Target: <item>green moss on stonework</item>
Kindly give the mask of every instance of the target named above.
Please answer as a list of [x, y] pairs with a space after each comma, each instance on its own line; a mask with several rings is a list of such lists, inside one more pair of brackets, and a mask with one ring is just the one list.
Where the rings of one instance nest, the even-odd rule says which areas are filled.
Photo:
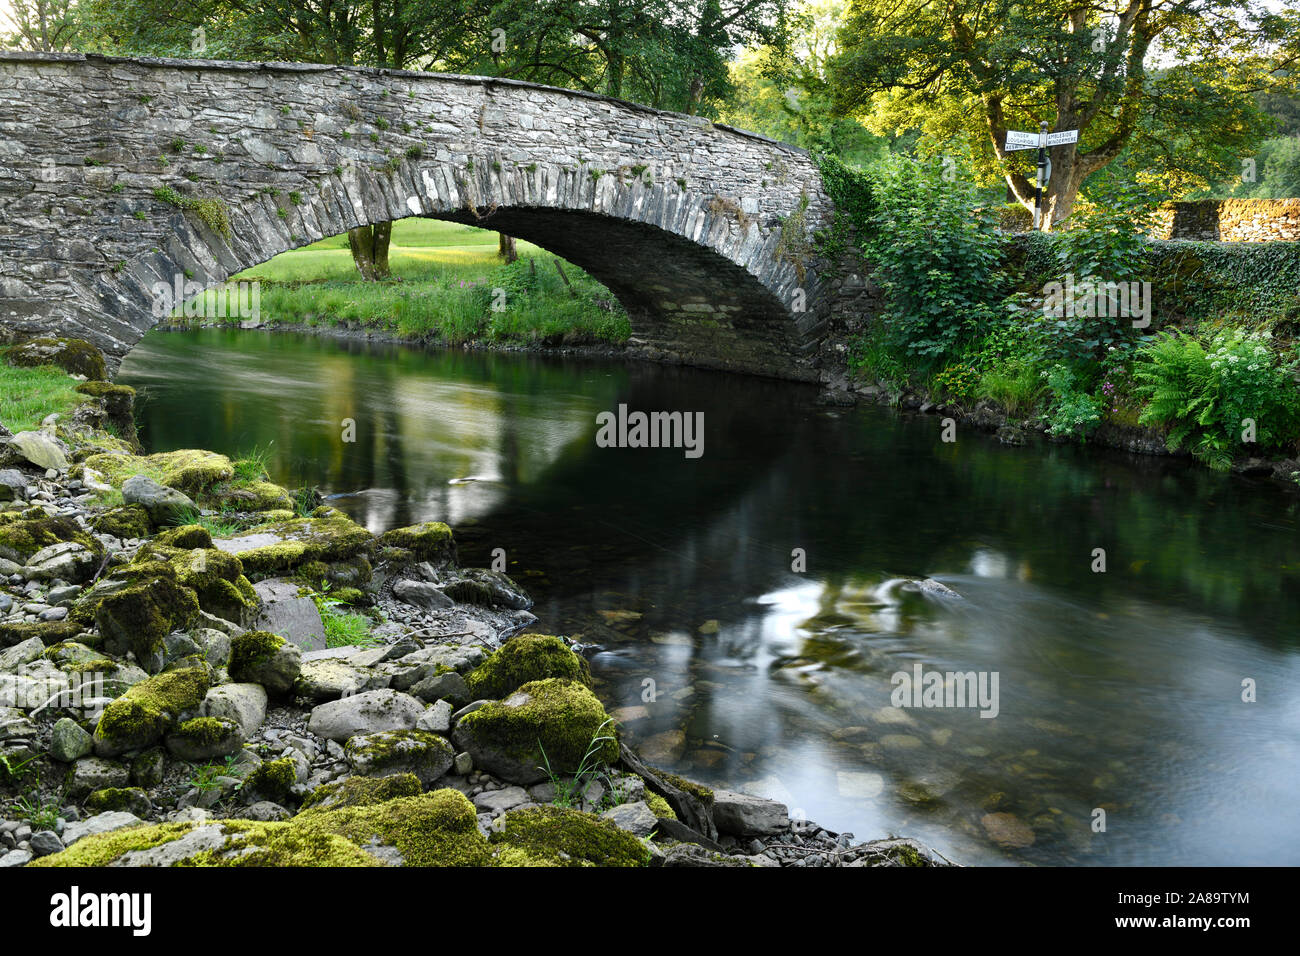
[[138, 578], [135, 582], [99, 601], [95, 614], [95, 621], [111, 652], [114, 647], [129, 649], [143, 667], [158, 653], [167, 634], [190, 628], [198, 618], [200, 606], [195, 593], [179, 584], [171, 574], [153, 572]]
[[209, 674], [203, 668], [184, 668], [159, 674], [136, 685], [106, 707], [95, 730], [95, 739], [115, 753], [143, 748], [159, 741], [173, 725], [180, 714], [197, 708], [209, 689]]
[[213, 542], [210, 532], [201, 525], [193, 524], [171, 528], [161, 532], [153, 540], [152, 544], [179, 549], [213, 549]]
[[423, 790], [419, 779], [412, 774], [407, 773], [375, 778], [356, 776], [349, 777], [340, 782], [322, 785], [310, 793], [303, 804], [303, 810], [315, 807], [334, 808], [365, 806], [382, 803], [401, 797], [419, 796]]
[[248, 631], [233, 638], [230, 657], [227, 669], [232, 680], [239, 682], [250, 681], [257, 670], [267, 663], [280, 648], [286, 643], [283, 637], [264, 631]]
[[649, 865], [650, 852], [643, 842], [610, 822], [572, 808], [545, 806], [506, 812], [489, 838], [502, 865], [639, 867]]
[[90, 343], [82, 339], [41, 337], [5, 349], [5, 357], [10, 365], [30, 367], [45, 365], [53, 365], [75, 375], [80, 375], [92, 380], [104, 380], [107, 376], [106, 363], [100, 350]]
[[105, 381], [89, 381], [78, 385], [75, 389], [78, 393], [97, 398], [133, 399], [136, 394], [135, 389]]
[[711, 809], [715, 800], [713, 790], [699, 783], [687, 779], [672, 773], [651, 767], [652, 772], [677, 789], [693, 795], [702, 802], [707, 809]]
[[97, 556], [103, 555], [103, 548], [95, 538], [83, 531], [73, 518], [65, 516], [49, 516], [39, 513], [40, 517], [18, 518], [6, 518], [0, 521], [0, 557], [23, 564], [35, 553], [51, 545], [68, 542], [80, 544]]
[[6, 647], [26, 641], [34, 637], [40, 638], [48, 647], [80, 636], [82, 625], [73, 621], [66, 620], [57, 622], [28, 622], [0, 621], [0, 647]]
[[86, 808], [95, 813], [115, 811], [128, 811], [148, 803], [148, 797], [143, 789], [136, 787], [129, 788], [106, 788], [95, 791], [88, 795], [85, 801]]
[[442, 789], [418, 796], [395, 799], [382, 804], [322, 810], [316, 809], [304, 811], [291, 822], [308, 832], [333, 833], [361, 846], [374, 840], [399, 850], [407, 866], [484, 866], [491, 862], [487, 841], [478, 829], [475, 810], [463, 794], [451, 789]]
[[466, 682], [474, 699], [501, 699], [526, 683], [549, 678], [566, 678], [590, 685], [590, 675], [587, 663], [570, 649], [561, 638], [549, 635], [525, 634], [511, 638], [466, 677]]
[[647, 805], [657, 818], [676, 820], [676, 814], [664, 798], [654, 792], [646, 791], [645, 801]]
[[287, 490], [280, 486], [267, 481], [252, 481], [238, 484], [220, 485], [214, 488], [205, 501], [220, 508], [248, 512], [287, 512], [292, 514], [294, 500]]
[[182, 552], [172, 557], [169, 562], [176, 572], [177, 582], [195, 592], [200, 606], [205, 611], [218, 617], [240, 624], [248, 623], [258, 608], [258, 597], [252, 585], [243, 574], [243, 565], [238, 557], [212, 548]]
[[229, 458], [204, 450], [186, 449], [146, 456], [120, 455], [95, 455], [86, 459], [85, 466], [105, 475], [105, 480], [118, 489], [126, 479], [138, 474], [144, 475], [195, 498], [217, 483], [228, 480], [234, 475], [234, 468]]
[[[462, 718], [461, 724], [479, 740], [517, 760], [548, 764], [555, 773], [575, 771], [584, 761], [611, 764], [618, 760], [619, 752], [614, 725], [598, 699], [584, 684], [559, 677], [523, 684], [507, 699], [487, 704]], [[600, 736], [612, 738], [601, 743], [591, 757], [586, 757], [594, 739]]]
[[152, 849], [174, 841], [187, 834], [197, 824], [189, 823], [169, 823], [167, 824], [137, 826], [84, 838], [65, 851], [32, 861], [28, 866], [45, 867], [105, 867], [128, 852]]
[[199, 717], [183, 722], [176, 728], [175, 733], [189, 741], [205, 747], [211, 747], [225, 740], [230, 732], [230, 725], [226, 722], [217, 718], [207, 717]]
[[400, 548], [411, 552], [420, 561], [450, 557], [454, 552], [454, 540], [450, 527], [442, 522], [427, 522], [421, 524], [391, 530], [382, 535], [380, 540], [386, 546]]
[[121, 539], [144, 538], [150, 534], [152, 526], [148, 513], [142, 505], [133, 504], [104, 512], [91, 519], [91, 525], [96, 532], [113, 536]]
[[341, 516], [324, 518], [301, 518], [280, 522], [272, 522], [254, 527], [239, 535], [269, 534], [281, 539], [275, 543], [245, 550], [238, 553], [247, 574], [262, 576], [295, 572], [299, 567], [309, 562], [331, 563], [351, 559], [372, 547], [375, 539], [366, 529]]
[[244, 789], [276, 802], [286, 802], [290, 795], [291, 789], [297, 782], [295, 764], [290, 758], [284, 757], [276, 760], [265, 762], [249, 775], [244, 784]]

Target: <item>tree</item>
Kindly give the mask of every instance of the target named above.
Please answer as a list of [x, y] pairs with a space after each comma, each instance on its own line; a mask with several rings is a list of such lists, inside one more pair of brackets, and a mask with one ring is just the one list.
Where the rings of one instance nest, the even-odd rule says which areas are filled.
[[[932, 143], [962, 138], [973, 147], [979, 169], [1003, 177], [1019, 202], [1032, 208], [1034, 189], [1027, 164], [1005, 152], [1007, 130], [1037, 131], [1040, 119], [1056, 130], [1079, 129], [1080, 143], [1052, 149], [1053, 174], [1044, 198], [1049, 226], [1069, 215], [1085, 180], [1128, 152], [1159, 168], [1211, 178], [1231, 155], [1244, 155], [1264, 134], [1254, 93], [1294, 87], [1300, 56], [1300, 12], [1271, 13], [1264, 0], [1043, 0], [1027, 6], [1015, 0], [952, 0], [939, 6], [924, 0], [853, 0], [833, 70], [840, 109], [870, 113], [874, 126], [920, 127]], [[1176, 174], [1170, 183], [1187, 186]]]
[[80, 35], [80, 24], [76, 0], [12, 0], [9, 18], [14, 33], [0, 37], [0, 45], [40, 52], [65, 52], [75, 47]]

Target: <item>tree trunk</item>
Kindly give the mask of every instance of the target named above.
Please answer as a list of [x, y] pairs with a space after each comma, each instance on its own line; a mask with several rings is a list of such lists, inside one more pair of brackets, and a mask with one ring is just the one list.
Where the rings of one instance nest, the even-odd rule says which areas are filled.
[[498, 257], [508, 264], [515, 262], [518, 258], [516, 243], [514, 238], [503, 233], [498, 233], [499, 241]]
[[349, 247], [360, 276], [367, 281], [373, 281], [390, 277], [389, 256], [392, 222], [385, 222], [348, 230]]

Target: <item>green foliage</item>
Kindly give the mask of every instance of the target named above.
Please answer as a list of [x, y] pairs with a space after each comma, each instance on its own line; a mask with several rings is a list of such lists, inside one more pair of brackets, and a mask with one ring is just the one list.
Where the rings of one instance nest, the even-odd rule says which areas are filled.
[[1178, 332], [1162, 334], [1140, 351], [1134, 373], [1137, 393], [1149, 402], [1140, 419], [1142, 423], [1168, 428], [1167, 443], [1172, 450], [1186, 447], [1213, 467], [1226, 468], [1234, 452], [1244, 451], [1251, 422], [1254, 426], [1254, 444], [1267, 450], [1294, 439], [1300, 418], [1300, 394], [1293, 379], [1295, 363], [1280, 364], [1273, 355], [1266, 335], [1251, 335], [1238, 330], [1214, 336], [1207, 348], [1194, 337]]
[[1051, 406], [1048, 421], [1048, 432], [1055, 437], [1075, 437], [1083, 441], [1099, 425], [1104, 407], [1103, 403], [1081, 386], [1074, 370], [1062, 364], [1056, 364], [1041, 374], [1051, 394]]
[[1001, 234], [995, 231], [991, 213], [982, 206], [971, 183], [951, 175], [943, 164], [895, 157], [882, 163], [870, 172], [874, 207], [857, 239], [869, 261], [876, 263], [875, 279], [885, 295], [885, 332], [890, 342], [925, 366], [933, 366], [961, 353], [995, 320], [1000, 292]]

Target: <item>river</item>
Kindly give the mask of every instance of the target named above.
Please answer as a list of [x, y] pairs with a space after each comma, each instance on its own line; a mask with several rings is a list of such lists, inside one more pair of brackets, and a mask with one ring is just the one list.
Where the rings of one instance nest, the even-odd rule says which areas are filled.
[[[151, 333], [126, 360], [119, 381], [139, 388], [142, 436], [151, 452], [196, 446], [231, 454], [266, 448], [273, 480], [289, 486], [314, 485], [374, 533], [423, 520], [445, 520], [455, 528], [463, 564], [487, 566], [497, 555], [534, 598], [542, 629], [601, 647], [591, 658], [597, 691], [652, 762], [705, 782], [783, 800], [795, 813], [862, 838], [914, 835], [957, 862], [972, 864], [1300, 864], [1300, 498], [1260, 481], [1215, 475], [1178, 462], [1058, 445], [1004, 446], [967, 428], [944, 443], [939, 420], [875, 407], [827, 407], [812, 387], [668, 366], [455, 350], [435, 351], [303, 335], [207, 329]], [[598, 447], [596, 415], [618, 409], [703, 412], [703, 455], [689, 458], [682, 448]], [[922, 675], [974, 674], [998, 691], [990, 706], [893, 706], [890, 693], [919, 666]], [[947, 585], [957, 596], [915, 586], [927, 577]]]

